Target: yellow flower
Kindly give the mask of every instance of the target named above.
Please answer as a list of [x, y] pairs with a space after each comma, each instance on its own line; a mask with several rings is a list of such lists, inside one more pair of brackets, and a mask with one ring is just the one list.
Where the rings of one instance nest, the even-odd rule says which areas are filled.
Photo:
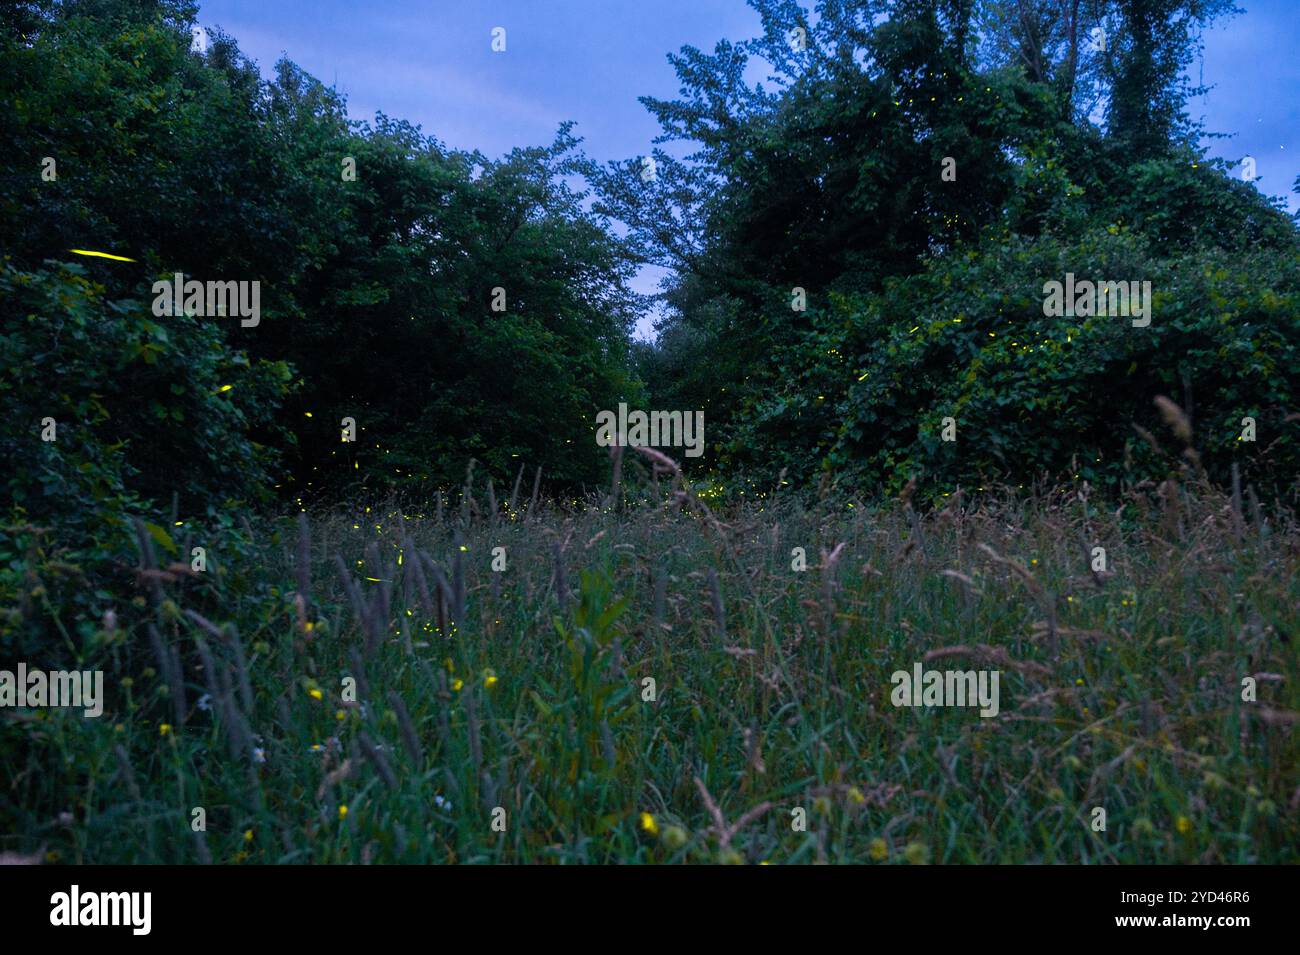
[[172, 728], [171, 724], [164, 723], [159, 725], [159, 734], [165, 736], [171, 733]]
[[484, 686], [489, 688], [498, 682], [498, 678], [491, 669], [485, 671], [484, 680]]
[[340, 820], [345, 819], [348, 813], [348, 806], [345, 804], [341, 804], [338, 809], [338, 815]]
[[877, 838], [872, 840], [869, 846], [869, 851], [871, 858], [875, 861], [885, 861], [888, 857], [888, 847], [885, 841], [881, 838]]
[[855, 802], [860, 804], [865, 802], [865, 797], [861, 791], [856, 787], [851, 787], [848, 791], [848, 796]]
[[314, 699], [319, 701], [323, 699], [323, 695], [322, 691], [318, 688], [313, 688], [308, 691], [310, 696]]
[[253, 839], [253, 830], [250, 829], [245, 831], [243, 835], [245, 842], [251, 842]]
[[340, 709], [337, 710], [335, 715], [337, 720], [341, 721], [346, 718], [346, 714], [344, 710]]
[[452, 687], [453, 691], [459, 692], [463, 687], [464, 684], [462, 679], [457, 678], [452, 682]]
[[1175, 825], [1178, 832], [1185, 835], [1190, 832], [1193, 826], [1191, 819], [1186, 816], [1181, 815], [1177, 817]]
[[657, 824], [652, 814], [645, 812], [641, 812], [639, 818], [641, 828], [648, 833], [652, 835], [657, 835], [659, 831]]

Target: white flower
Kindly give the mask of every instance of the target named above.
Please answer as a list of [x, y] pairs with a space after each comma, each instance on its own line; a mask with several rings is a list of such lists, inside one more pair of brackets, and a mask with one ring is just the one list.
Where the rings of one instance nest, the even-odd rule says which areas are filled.
[[265, 749], [259, 747], [253, 750], [253, 756], [256, 763], [265, 763], [267, 760]]
[[198, 709], [205, 711], [211, 711], [211, 694], [205, 693], [198, 699], [197, 704]]
[[433, 801], [436, 808], [451, 811], [453, 805], [441, 795], [434, 795]]

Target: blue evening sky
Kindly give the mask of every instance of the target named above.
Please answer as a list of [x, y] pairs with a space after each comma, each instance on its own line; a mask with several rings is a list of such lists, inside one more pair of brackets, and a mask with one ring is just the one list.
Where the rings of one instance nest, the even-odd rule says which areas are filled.
[[[224, 28], [267, 75], [282, 54], [346, 96], [352, 117], [371, 120], [377, 110], [410, 121], [452, 148], [477, 148], [494, 157], [517, 145], [548, 144], [560, 122], [573, 119], [587, 154], [602, 161], [645, 155], [659, 129], [637, 96], [675, 97], [678, 83], [665, 55], [688, 44], [710, 51], [717, 39], [743, 40], [757, 34], [758, 18], [742, 0], [396, 0], [373, 4], [351, 0], [201, 0], [199, 24]], [[1300, 206], [1292, 187], [1300, 169], [1300, 9], [1297, 0], [1237, 0], [1246, 12], [1221, 22], [1205, 35], [1204, 59], [1193, 64], [1190, 76], [1214, 88], [1191, 104], [1191, 115], [1204, 120], [1208, 131], [1235, 135], [1209, 142], [1211, 154], [1237, 160], [1248, 154], [1256, 159], [1260, 190], [1285, 198], [1293, 212]], [[506, 53], [491, 52], [491, 30], [506, 28]], [[647, 268], [637, 282], [641, 291], [654, 291], [659, 275]], [[649, 332], [649, 317], [638, 326], [642, 334]]]

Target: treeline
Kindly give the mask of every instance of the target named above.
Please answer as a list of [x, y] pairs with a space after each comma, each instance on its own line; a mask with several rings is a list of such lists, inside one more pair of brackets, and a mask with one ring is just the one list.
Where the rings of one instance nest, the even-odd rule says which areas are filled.
[[[671, 270], [659, 346], [639, 348], [639, 361], [656, 407], [706, 409], [711, 465], [736, 483], [768, 488], [781, 472], [795, 485], [828, 481], [863, 495], [898, 490], [914, 476], [934, 495], [998, 482], [1081, 481], [1109, 488], [1163, 475], [1181, 440], [1158, 452], [1133, 426], [1164, 435], [1153, 399], [1164, 394], [1184, 407], [1203, 466], [1225, 485], [1236, 462], [1245, 479], [1276, 492], [1294, 491], [1300, 458], [1294, 414], [1300, 411], [1300, 243], [1295, 222], [1247, 181], [1249, 167], [1211, 160], [1198, 145], [1204, 131], [1187, 117], [1188, 76], [1203, 28], [1231, 11], [1231, 3], [1194, 0], [1096, 0], [1079, 4], [956, 0], [821, 0], [810, 14], [792, 0], [750, 0], [764, 23], [761, 37], [672, 56], [682, 86], [680, 99], [643, 99], [675, 147], [655, 150], [653, 178], [638, 158], [593, 171], [605, 212], [631, 224], [640, 255]], [[1136, 328], [1123, 317], [1045, 317], [1045, 282], [1088, 281], [1151, 282], [1150, 325]], [[771, 66], [768, 83], [746, 81], [754, 59]]]
[[[790, 0], [750, 0], [764, 23], [759, 38], [673, 54], [682, 97], [643, 100], [677, 148], [602, 166], [584, 158], [568, 125], [550, 143], [495, 158], [449, 149], [402, 120], [349, 121], [340, 96], [285, 60], [266, 81], [229, 36], [211, 32], [202, 50], [192, 42], [197, 6], [181, 0], [32, 0], [7, 7], [0, 24], [0, 235], [3, 239], [0, 440], [15, 520], [92, 526], [152, 502], [193, 514], [258, 501], [308, 505], [395, 486], [432, 487], [460, 482], [470, 457], [502, 487], [541, 465], [553, 489], [606, 482], [610, 463], [594, 440], [594, 413], [619, 405], [705, 411], [706, 458], [691, 464], [737, 489], [832, 482], [867, 496], [921, 478], [927, 493], [1047, 478], [1111, 486], [1161, 475], [1156, 395], [1181, 403], [1204, 467], [1225, 483], [1234, 462], [1260, 491], [1287, 492], [1300, 469], [1294, 419], [1300, 351], [1300, 239], [1295, 222], [1226, 163], [1208, 160], [1185, 110], [1199, 31], [1230, 10], [1224, 1], [1108, 0], [1069, 4], [824, 0], [808, 12]], [[174, 277], [260, 284], [260, 319], [250, 328], [233, 316], [155, 315], [153, 283]], [[1149, 282], [1151, 321], [1044, 315], [1044, 282]], [[628, 286], [636, 266], [670, 266], [658, 344], [631, 342], [630, 326], [647, 305]], [[768, 83], [745, 80], [756, 57], [771, 67]], [[356, 421], [357, 441], [340, 442], [342, 419]]]
[[[16, 516], [40, 524], [110, 521], [143, 501], [177, 505], [183, 516], [274, 498], [309, 504], [396, 485], [433, 487], [463, 480], [469, 458], [500, 484], [541, 465], [550, 487], [602, 480], [608, 457], [592, 441], [594, 411], [638, 395], [626, 352], [639, 301], [626, 284], [636, 264], [602, 218], [586, 212], [574, 175], [582, 155], [567, 125], [548, 146], [517, 149], [499, 159], [447, 148], [406, 122], [379, 115], [370, 124], [350, 121], [340, 96], [286, 60], [267, 82], [229, 36], [210, 30], [201, 46], [192, 35], [197, 5], [177, 0], [39, 0], [7, 7], [0, 25], [0, 234], [3, 238], [0, 445]], [[230, 316], [155, 314], [153, 282], [185, 280], [259, 283], [260, 315], [255, 323]], [[342, 419], [356, 421], [356, 442], [341, 442]], [[56, 440], [42, 440], [42, 423], [51, 421]]]

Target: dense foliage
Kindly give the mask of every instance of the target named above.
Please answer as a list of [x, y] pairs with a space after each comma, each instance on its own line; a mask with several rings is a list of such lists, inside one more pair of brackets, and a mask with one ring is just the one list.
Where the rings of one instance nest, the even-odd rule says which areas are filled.
[[[627, 339], [636, 299], [626, 286], [633, 261], [572, 187], [578, 144], [566, 125], [549, 146], [518, 149], [499, 159], [449, 150], [407, 123], [378, 115], [372, 124], [349, 121], [340, 96], [285, 60], [266, 82], [229, 37], [212, 31], [203, 50], [191, 41], [194, 4], [182, 2], [69, 2], [25, 3], [0, 30], [0, 94], [7, 106], [0, 128], [0, 233], [10, 265], [49, 284], [75, 259], [106, 296], [148, 321], [152, 282], [181, 272], [190, 279], [261, 282], [261, 321], [247, 328], [233, 317], [204, 320], [215, 327], [180, 345], [184, 354], [224, 370], [236, 355], [288, 365], [293, 380], [283, 396], [262, 390], [241, 400], [262, 404], [259, 414], [224, 436], [232, 463], [265, 451], [281, 465], [284, 489], [303, 499], [322, 489], [455, 480], [473, 455], [499, 482], [513, 478], [520, 464], [541, 465], [552, 480], [567, 484], [599, 478], [602, 455], [590, 439], [594, 413], [636, 390], [626, 371]], [[125, 388], [101, 398], [116, 423], [101, 436], [109, 441], [137, 439], [130, 426], [157, 396]], [[43, 411], [40, 393], [23, 392], [24, 408], [5, 422], [23, 433], [27, 447]], [[173, 476], [141, 466], [124, 474], [127, 487], [150, 495]], [[198, 510], [224, 499], [203, 484], [177, 486], [183, 510]], [[16, 455], [13, 480], [30, 489], [43, 479], [37, 452]], [[45, 330], [38, 319], [5, 329], [33, 349]], [[154, 337], [189, 335], [179, 320], [154, 321]], [[342, 447], [339, 422], [346, 416], [357, 421], [359, 441]], [[267, 486], [256, 469], [244, 471], [243, 497]], [[73, 248], [111, 253], [133, 262], [77, 256]], [[210, 448], [200, 452], [181, 468], [205, 467]], [[178, 378], [202, 376], [188, 369], [169, 369]]]
[[[748, 44], [719, 43], [712, 56], [688, 47], [672, 59], [683, 85], [679, 101], [642, 100], [688, 155], [656, 150], [657, 177], [642, 177], [637, 161], [595, 170], [605, 210], [630, 224], [644, 256], [674, 269], [665, 285], [661, 347], [640, 360], [657, 407], [706, 407], [715, 465], [735, 481], [818, 479], [820, 470], [859, 488], [896, 485], [923, 473], [940, 489], [1040, 476], [1110, 484], [1133, 476], [1134, 425], [1153, 427], [1153, 397], [1168, 393], [1191, 406], [1212, 476], [1226, 482], [1234, 461], [1249, 478], [1278, 491], [1294, 486], [1300, 453], [1288, 415], [1300, 408], [1296, 347], [1300, 326], [1300, 232], [1276, 204], [1196, 147], [1201, 132], [1184, 111], [1196, 30], [1224, 12], [1226, 4], [1128, 0], [1079, 5], [890, 2], [822, 1], [812, 17], [789, 0], [754, 0], [766, 32]], [[1151, 282], [1154, 298], [1151, 325], [1134, 329], [1124, 318], [1045, 318], [1043, 285], [1068, 273], [1091, 280]], [[772, 86], [744, 81], [751, 57], [772, 66]], [[1257, 443], [1238, 442], [1246, 415], [1257, 419]], [[957, 438], [940, 446], [938, 424], [952, 416]], [[1092, 47], [1094, 28], [1110, 38], [1103, 51]]]

